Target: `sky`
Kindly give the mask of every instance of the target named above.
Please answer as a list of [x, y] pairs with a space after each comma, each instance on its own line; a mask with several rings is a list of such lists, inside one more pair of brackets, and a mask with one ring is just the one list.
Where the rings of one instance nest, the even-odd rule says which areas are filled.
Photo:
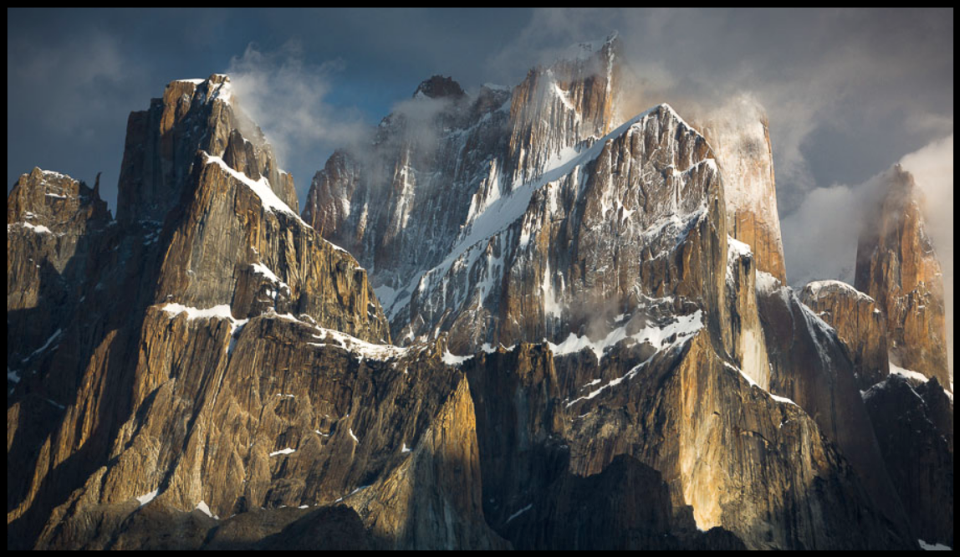
[[[128, 113], [145, 109], [170, 80], [228, 72], [245, 94], [244, 106], [275, 146], [282, 166], [293, 175], [302, 205], [312, 177], [335, 148], [353, 141], [413, 93], [418, 83], [434, 74], [451, 75], [469, 92], [488, 82], [514, 86], [532, 66], [551, 62], [571, 44], [604, 38], [615, 29], [623, 41], [626, 65], [639, 82], [629, 105], [643, 108], [667, 101], [680, 111], [719, 106], [737, 94], [748, 93], [765, 105], [769, 117], [788, 278], [795, 287], [817, 277], [851, 280], [860, 212], [874, 178], [899, 160], [926, 179], [922, 182], [932, 207], [952, 207], [953, 61], [953, 9], [926, 10], [498, 9], [346, 9], [270, 10], [8, 9], [8, 189], [35, 165], [91, 182], [102, 171], [101, 192], [113, 209]], [[952, 262], [952, 211], [937, 216], [936, 230], [944, 230], [938, 249]]]

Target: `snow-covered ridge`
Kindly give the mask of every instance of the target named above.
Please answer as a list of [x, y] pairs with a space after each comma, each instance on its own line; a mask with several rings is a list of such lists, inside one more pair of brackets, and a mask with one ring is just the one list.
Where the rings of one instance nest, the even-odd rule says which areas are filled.
[[585, 349], [591, 350], [600, 362], [606, 350], [623, 341], [629, 339], [639, 343], [644, 342], [648, 343], [659, 349], [663, 348], [675, 334], [677, 339], [682, 339], [691, 336], [703, 327], [702, 311], [698, 310], [692, 314], [679, 316], [676, 321], [662, 327], [652, 326], [647, 326], [632, 334], [627, 333], [628, 324], [614, 329], [605, 337], [597, 341], [592, 341], [586, 336], [581, 337], [572, 333], [561, 344], [547, 343], [549, 347], [555, 356], [562, 356], [578, 353]]
[[840, 291], [840, 290], [855, 294], [858, 298], [865, 301], [874, 302], [873, 298], [858, 290], [853, 286], [838, 280], [822, 280], [809, 282], [803, 289], [809, 292], [814, 298], [818, 299], [832, 292]]
[[[896, 375], [905, 379], [912, 386], [925, 383], [931, 379], [918, 372], [903, 368], [890, 361], [889, 364], [889, 372], [891, 376]], [[885, 389], [890, 377], [872, 386], [865, 391], [861, 391], [861, 398], [866, 399], [871, 397], [879, 391]], [[951, 403], [953, 402], [953, 392], [944, 388], [944, 392], [948, 397]]]
[[[442, 262], [431, 269], [414, 276], [406, 286], [397, 290], [395, 298], [383, 304], [385, 313], [391, 319], [408, 304], [413, 291], [430, 292], [433, 281], [445, 275], [454, 263], [470, 249], [504, 231], [525, 214], [535, 191], [549, 184], [554, 183], [594, 161], [603, 151], [608, 142], [612, 141], [634, 129], [643, 130], [649, 120], [662, 110], [679, 123], [685, 132], [700, 135], [698, 131], [687, 123], [667, 104], [663, 103], [635, 116], [605, 136], [579, 151], [572, 148], [566, 149], [548, 163], [540, 177], [518, 186], [508, 194], [491, 203], [464, 228], [457, 243]], [[717, 165], [711, 158], [697, 164], [706, 164], [715, 169]]]
[[[259, 181], [254, 181], [244, 174], [233, 169], [226, 164], [221, 157], [213, 156], [201, 150], [207, 164], [216, 164], [231, 176], [250, 188], [259, 198], [264, 209], [273, 212], [283, 212], [293, 217], [299, 223], [306, 228], [313, 230], [306, 222], [274, 193], [266, 177], [261, 177]], [[348, 253], [346, 250], [321, 237], [320, 239], [327, 245], [337, 251]]]
[[771, 274], [766, 272], [757, 270], [756, 275], [756, 285], [757, 291], [769, 294], [783, 287], [782, 283], [775, 277]]
[[40, 169], [45, 178], [68, 179], [66, 180], [77, 181], [67, 175], [54, 171]]
[[403, 348], [392, 345], [370, 343], [342, 332], [314, 326], [314, 328], [322, 334], [312, 336], [320, 342], [309, 344], [320, 347], [325, 346], [332, 341], [332, 346], [337, 346], [347, 351], [358, 355], [365, 359], [380, 361], [385, 361], [402, 357], [415, 348], [409, 347]]
[[168, 303], [159, 308], [173, 317], [182, 313], [186, 313], [188, 320], [204, 318], [210, 318], [227, 319], [234, 322], [246, 322], [246, 320], [238, 320], [233, 317], [231, 311], [230, 306], [226, 304], [218, 305], [210, 308], [202, 309], [187, 306], [177, 303]]
[[445, 363], [452, 366], [456, 366], [460, 364], [473, 358], [475, 356], [457, 356], [450, 353], [448, 349], [445, 349], [441, 359]]
[[11, 229], [11, 227], [21, 227], [26, 228], [36, 233], [43, 234], [41, 233], [52, 234], [51, 230], [45, 226], [41, 225], [34, 225], [30, 223], [26, 222], [16, 222], [18, 223], [8, 224], [7, 227], [8, 233]]
[[889, 373], [892, 374], [900, 375], [906, 378], [923, 383], [927, 382], [929, 379], [921, 373], [903, 368], [890, 361], [889, 364]]
[[232, 353], [238, 336], [240, 331], [249, 321], [249, 319], [238, 319], [234, 318], [229, 305], [225, 304], [215, 306], [210, 308], [202, 309], [187, 306], [177, 303], [167, 303], [160, 307], [171, 319], [182, 313], [186, 313], [188, 320], [215, 318], [213, 319], [225, 319], [229, 321], [231, 326], [231, 338], [227, 348], [228, 355]]
[[739, 241], [729, 235], [727, 236], [728, 250], [726, 273], [726, 283], [731, 286], [734, 282], [734, 277], [733, 270], [739, 259], [747, 257], [752, 257], [752, 251], [749, 245]]
[[[699, 310], [689, 316], [681, 316], [681, 320], [677, 324], [669, 325], [663, 329], [659, 329], [660, 333], [656, 341], [650, 343], [659, 348], [656, 352], [621, 377], [614, 379], [585, 395], [567, 403], [565, 407], [569, 407], [581, 401], [592, 399], [608, 388], [616, 386], [635, 377], [646, 364], [653, 360], [656, 355], [666, 351], [678, 349], [694, 338], [694, 334], [698, 332], [703, 326], [702, 319], [702, 312]], [[629, 337], [635, 339], [642, 338], [645, 330]], [[601, 380], [597, 379], [584, 386], [593, 386]], [[614, 337], [621, 336], [617, 333], [621, 328], [611, 333]], [[554, 345], [548, 342], [552, 351]], [[668, 341], [675, 334], [674, 340]], [[605, 340], [610, 339], [610, 334]], [[693, 316], [697, 319], [689, 319]], [[670, 334], [664, 334], [672, 330]], [[555, 355], [563, 355], [556, 352]]]
[[304, 226], [309, 226], [273, 192], [266, 177], [262, 177], [257, 181], [252, 180], [244, 174], [235, 170], [225, 163], [221, 157], [213, 156], [205, 151], [201, 151], [205, 158], [207, 164], [216, 164], [227, 173], [249, 187], [260, 199], [264, 209], [271, 211], [278, 211], [286, 213], [292, 216]]
[[730, 236], [727, 237], [728, 247], [728, 261], [743, 257], [751, 256], [752, 252], [751, 247], [747, 244], [736, 239]]
[[[296, 317], [291, 314], [279, 314], [272, 310], [257, 317], [271, 319], [279, 319], [291, 321], [320, 333], [311, 335], [318, 342], [308, 342], [307, 346], [322, 347], [329, 345], [339, 347], [351, 353], [358, 354], [361, 358], [382, 361], [401, 357], [413, 350], [422, 350], [423, 346], [402, 348], [392, 345], [383, 345], [370, 343], [339, 331], [323, 328], [316, 325], [309, 316], [301, 315], [304, 319]], [[229, 305], [223, 304], [204, 309], [190, 307], [177, 303], [168, 303], [159, 307], [171, 318], [185, 312], [188, 320], [215, 318], [216, 319], [225, 319], [231, 322], [233, 332], [247, 324], [251, 319], [237, 319], [233, 317]]]

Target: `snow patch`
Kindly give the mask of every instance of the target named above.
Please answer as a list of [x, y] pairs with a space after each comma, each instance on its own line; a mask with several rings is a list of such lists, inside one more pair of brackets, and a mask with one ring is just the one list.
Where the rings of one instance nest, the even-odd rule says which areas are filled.
[[274, 452], [269, 453], [269, 457], [271, 457], [279, 455], [287, 455], [296, 452], [296, 450], [288, 447]]
[[858, 290], [853, 286], [838, 280], [822, 280], [809, 282], [803, 289], [808, 291], [816, 300], [832, 292], [843, 291], [856, 295], [858, 299], [871, 302], [875, 302], [873, 298]]
[[152, 501], [158, 495], [159, 489], [153, 491], [143, 495], [136, 497], [141, 507]]
[[531, 503], [510, 516], [506, 521], [506, 523], [508, 523], [522, 514], [532, 509], [533, 505]]
[[202, 499], [194, 509], [199, 510], [208, 516], [216, 520], [219, 520], [219, 516], [213, 515], [208, 506]]
[[26, 362], [39, 354], [45, 351], [62, 333], [62, 329], [57, 329], [48, 339], [43, 345], [25, 358], [22, 361]]
[[35, 225], [25, 222], [19, 222], [8, 226], [8, 232], [11, 226], [15, 227], [18, 226], [26, 228], [31, 230], [36, 233], [41, 233], [52, 234], [51, 230], [45, 226], [41, 225]]
[[906, 369], [899, 366], [890, 361], [889, 364], [889, 373], [899, 375], [911, 380], [917, 381], [921, 383], [926, 383], [929, 379], [929, 378], [918, 372]]
[[662, 348], [673, 335], [677, 335], [677, 340], [691, 336], [703, 327], [702, 314], [701, 309], [691, 314], [683, 316], [678, 316], [677, 321], [662, 327], [648, 326], [631, 335], [627, 335], [627, 325], [619, 327], [610, 332], [605, 338], [597, 341], [591, 341], [588, 336], [580, 337], [572, 333], [560, 344], [547, 343], [555, 356], [561, 356], [577, 353], [585, 349], [590, 349], [596, 356], [599, 363], [607, 349], [629, 338], [639, 342], [647, 342], [658, 348]]
[[473, 358], [475, 356], [457, 356], [450, 353], [446, 347], [442, 356], [442, 361], [448, 365], [455, 366], [460, 364]]
[[943, 544], [939, 543], [932, 544], [928, 543], [921, 539], [918, 539], [918, 542], [923, 550], [932, 551], [951, 551], [952, 548]]

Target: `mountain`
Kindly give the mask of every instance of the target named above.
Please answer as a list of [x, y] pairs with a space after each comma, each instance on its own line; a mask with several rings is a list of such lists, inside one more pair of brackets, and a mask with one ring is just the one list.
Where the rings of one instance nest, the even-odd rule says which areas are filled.
[[923, 213], [925, 198], [911, 174], [897, 165], [884, 175], [883, 185], [884, 193], [864, 220], [865, 224], [859, 238], [857, 254], [855, 282], [857, 289], [874, 298], [886, 319], [886, 328], [890, 335], [890, 357], [891, 363], [931, 378], [938, 378], [939, 384], [953, 392], [947, 360], [945, 314], [942, 270], [931, 241], [926, 234]]
[[770, 274], [782, 283], [787, 284], [783, 250], [777, 204], [772, 145], [770, 140], [769, 123], [765, 110], [756, 100], [748, 96], [741, 96], [734, 99], [729, 106], [710, 114], [699, 126], [713, 148], [725, 179], [725, 196], [727, 212], [727, 227], [732, 237], [752, 247], [758, 270]]
[[885, 299], [844, 286], [812, 284], [799, 294], [786, 286], [768, 126], [762, 107], [741, 98], [737, 114], [722, 112], [691, 124], [665, 103], [635, 115], [623, 114], [619, 37], [575, 47], [567, 59], [533, 69], [512, 89], [489, 84], [469, 94], [450, 77], [432, 76], [380, 123], [370, 150], [335, 152], [314, 178], [300, 216], [293, 181], [223, 75], [171, 82], [148, 110], [130, 115], [115, 220], [93, 187], [40, 168], [22, 176], [8, 197], [8, 548], [63, 549], [917, 549], [918, 541], [952, 543], [952, 499], [937, 487], [952, 480], [952, 398], [936, 380], [922, 381], [882, 367], [890, 329]]

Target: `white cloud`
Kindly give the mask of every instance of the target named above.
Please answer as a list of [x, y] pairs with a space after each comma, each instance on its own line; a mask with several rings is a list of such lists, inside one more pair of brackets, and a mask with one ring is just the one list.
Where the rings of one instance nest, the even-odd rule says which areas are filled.
[[242, 56], [232, 58], [226, 73], [230, 76], [236, 98], [243, 110], [262, 130], [273, 147], [281, 165], [290, 170], [294, 175], [299, 189], [305, 190], [309, 185], [312, 174], [322, 162], [313, 159], [315, 153], [332, 148], [354, 145], [364, 139], [369, 130], [358, 110], [337, 107], [325, 101], [332, 87], [333, 75], [344, 68], [345, 62], [339, 58], [316, 65], [304, 64], [298, 42], [291, 41], [275, 52], [262, 52], [253, 44], [249, 44]]
[[953, 134], [931, 143], [917, 151], [902, 157], [900, 164], [914, 175], [917, 185], [924, 191], [926, 198], [927, 231], [933, 243], [942, 266], [945, 296], [948, 346], [951, 377], [953, 370], [953, 325], [954, 233], [954, 223]]

